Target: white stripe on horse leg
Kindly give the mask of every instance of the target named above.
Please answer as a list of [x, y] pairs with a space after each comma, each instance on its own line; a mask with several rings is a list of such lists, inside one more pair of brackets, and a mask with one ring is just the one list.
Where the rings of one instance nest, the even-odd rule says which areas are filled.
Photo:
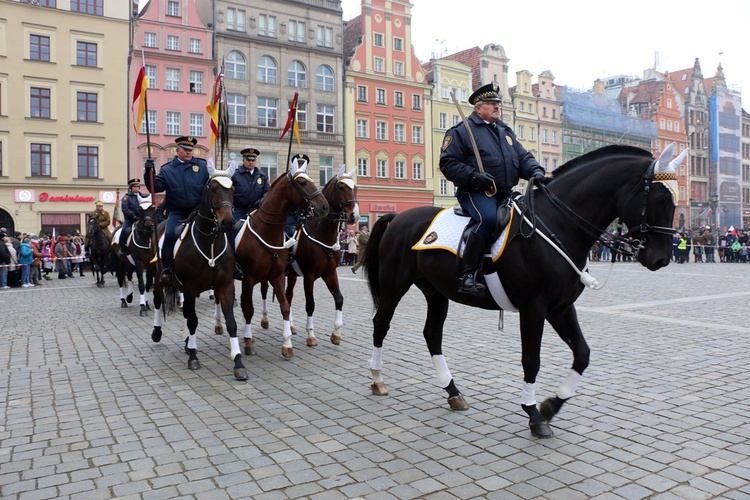
[[313, 316], [309, 316], [307, 317], [306, 328], [308, 330], [314, 330], [314, 318]]
[[341, 310], [337, 310], [336, 313], [336, 319], [334, 325], [337, 331], [344, 324], [343, 319], [343, 313]]
[[261, 313], [264, 315], [267, 315], [268, 313], [267, 299], [262, 299], [261, 309]]
[[253, 337], [251, 324], [247, 323], [246, 323], [244, 328], [243, 337], [244, 338], [248, 339], [252, 339]]
[[289, 321], [292, 326], [294, 322], [293, 315], [293, 309], [290, 305], [289, 314]]
[[191, 349], [197, 349], [197, 345], [196, 336], [194, 333], [193, 335], [189, 335], [188, 344], [188, 348]]
[[286, 345], [286, 341], [289, 340], [291, 344], [291, 338], [292, 334], [291, 329], [291, 324], [289, 320], [284, 320], [283, 325], [283, 336], [285, 343], [286, 348], [290, 345]]
[[236, 337], [230, 337], [230, 347], [231, 345], [230, 359], [234, 360], [237, 355], [242, 353], [241, 352], [239, 346], [239, 339]]
[[521, 404], [525, 406], [536, 405], [535, 392], [535, 383], [531, 384], [524, 382], [522, 385]]
[[452, 376], [445, 360], [444, 355], [433, 355], [432, 358], [437, 374], [438, 381], [440, 388], [446, 388], [450, 383], [452, 379]]
[[145, 294], [140, 294], [139, 304], [141, 305], [145, 305], [147, 302], [147, 298]]
[[220, 303], [216, 303], [215, 306], [214, 318], [217, 322], [217, 323], [221, 321], [222, 317], [222, 312]]
[[575, 395], [577, 389], [582, 379], [582, 375], [575, 371], [576, 370], [571, 369], [568, 376], [561, 386], [560, 386], [556, 392], [557, 396], [562, 399], [567, 399]]
[[153, 326], [156, 327], [161, 327], [162, 325], [162, 312], [160, 307], [159, 309], [155, 309], [154, 314], [154, 319]]
[[134, 289], [132, 281], [128, 281], [128, 294], [132, 294]]
[[372, 370], [376, 370], [380, 371], [383, 367], [382, 357], [383, 351], [382, 347], [373, 347], [372, 354], [370, 359], [368, 363], [368, 368]]
[[123, 286], [119, 288], [120, 292], [120, 299], [125, 299], [126, 294], [125, 291], [125, 287]]

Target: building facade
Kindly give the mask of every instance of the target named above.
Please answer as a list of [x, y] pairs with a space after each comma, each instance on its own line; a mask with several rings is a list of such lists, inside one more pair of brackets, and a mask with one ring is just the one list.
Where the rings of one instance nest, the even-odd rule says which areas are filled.
[[555, 90], [554, 75], [549, 71], [544, 71], [538, 76], [537, 83], [532, 86], [532, 92], [537, 98], [537, 105], [539, 129], [538, 135], [539, 151], [537, 159], [547, 172], [551, 172], [561, 165], [562, 153], [562, 107]]
[[25, 3], [9, 0], [0, 0], [0, 105], [0, 226], [29, 233], [55, 231], [59, 234], [85, 230], [86, 214], [94, 210], [94, 202], [101, 199], [109, 211], [113, 210], [118, 188], [127, 185], [127, 164], [121, 158], [127, 150], [127, 115], [124, 110], [128, 97], [127, 69], [128, 47], [130, 16], [135, 6], [126, 1], [119, 2], [62, 0]]

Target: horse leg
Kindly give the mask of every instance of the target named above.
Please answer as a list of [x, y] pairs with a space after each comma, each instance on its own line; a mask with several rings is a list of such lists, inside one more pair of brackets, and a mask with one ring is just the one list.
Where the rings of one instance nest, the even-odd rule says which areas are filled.
[[[294, 325], [293, 316], [293, 312], [291, 306], [293, 298], [294, 292], [294, 288], [296, 284], [297, 278], [293, 271], [287, 278], [287, 283], [285, 295], [290, 307], [289, 318], [292, 335], [296, 335], [297, 331]], [[317, 342], [314, 344], [317, 345]]]
[[162, 289], [160, 284], [156, 284], [154, 288], [154, 296], [153, 300], [154, 306], [154, 313], [153, 328], [151, 337], [153, 342], [158, 343], [162, 337]]
[[129, 269], [127, 273], [128, 293], [126, 299], [128, 303], [132, 303], [133, 299], [133, 290], [134, 290], [132, 278], [133, 276], [133, 270]]
[[391, 289], [387, 287], [381, 287], [377, 311], [373, 318], [373, 348], [370, 360], [368, 362], [368, 368], [371, 370], [372, 382], [370, 387], [373, 395], [385, 396], [389, 392], [382, 377], [382, 369], [383, 365], [382, 360], [383, 342], [388, 332], [396, 308], [400, 300], [409, 289], [410, 283], [404, 289]]
[[223, 326], [221, 321], [222, 317], [222, 306], [218, 297], [215, 297], [215, 309], [214, 313], [215, 325], [215, 334], [219, 335], [223, 335]]
[[116, 278], [118, 283], [119, 289], [120, 294], [121, 308], [128, 308], [126, 297], [125, 278], [122, 273], [118, 271], [116, 274]]
[[183, 316], [186, 321], [186, 332], [188, 336], [186, 347], [189, 357], [187, 366], [191, 370], [197, 370], [201, 368], [200, 362], [197, 357], [197, 349], [196, 332], [198, 321], [195, 309], [195, 297], [189, 294], [187, 294], [184, 299], [183, 306]]
[[284, 282], [284, 276], [282, 275], [274, 280], [271, 284], [273, 287], [274, 293], [278, 301], [283, 320], [283, 340], [281, 354], [286, 359], [290, 359], [294, 356], [291, 327], [289, 316], [290, 307], [285, 295]]
[[136, 272], [138, 284], [139, 294], [139, 303], [140, 307], [139, 316], [143, 317], [147, 316], [148, 306], [148, 301], [146, 295], [146, 288], [143, 275], [143, 271], [141, 269], [137, 269]]
[[216, 299], [219, 303], [217, 305], [217, 311], [223, 313], [226, 323], [227, 330], [230, 338], [230, 357], [234, 362], [234, 366], [233, 373], [236, 380], [245, 381], [248, 377], [247, 372], [242, 361], [242, 357], [237, 336], [237, 325], [235, 320], [233, 311], [234, 301], [234, 283], [232, 280], [231, 289], [219, 289], [214, 291]]
[[[336, 314], [336, 318], [334, 322], [334, 329], [329, 340], [335, 345], [340, 345], [341, 339], [341, 334], [340, 330], [343, 325], [343, 314], [342, 312], [344, 299], [339, 287], [338, 276], [334, 269], [334, 271], [325, 276], [322, 277], [334, 299]], [[309, 317], [312, 318], [314, 307], [314, 302], [313, 300], [312, 310], [308, 310]]]
[[540, 406], [540, 411], [543, 417], [550, 421], [559, 411], [564, 403], [575, 395], [583, 374], [589, 363], [590, 355], [590, 349], [580, 328], [575, 307], [571, 305], [550, 315], [547, 319], [559, 336], [570, 348], [573, 354], [573, 363], [567, 378], [558, 388], [554, 398], [547, 398]]
[[260, 286], [262, 302], [261, 307], [261, 327], [264, 329], [268, 329], [269, 327], [268, 308], [267, 301], [267, 294], [269, 286], [267, 281], [263, 281]]
[[425, 297], [427, 301], [427, 317], [423, 331], [423, 335], [436, 370], [439, 385], [448, 393], [448, 403], [451, 410], [468, 410], [469, 406], [455, 384], [442, 351], [443, 329], [449, 306], [449, 300], [444, 296], [435, 290], [425, 292]]
[[[245, 323], [243, 333], [245, 355], [255, 355], [254, 343], [253, 339], [251, 321], [254, 314], [253, 296], [252, 298], [254, 284], [250, 280], [247, 275], [250, 273], [245, 273], [245, 278], [242, 282], [241, 295], [240, 303]], [[263, 284], [262, 283], [261, 288], [262, 290]]]
[[522, 353], [522, 365], [524, 373], [521, 395], [521, 407], [529, 417], [529, 426], [533, 437], [548, 438], [554, 435], [547, 419], [542, 415], [537, 407], [535, 391], [536, 380], [540, 367], [540, 353], [544, 322], [544, 313], [537, 309], [520, 311], [520, 322]]
[[305, 276], [303, 282], [305, 298], [305, 305], [307, 316], [306, 326], [307, 338], [306, 342], [308, 347], [312, 347], [317, 346], [317, 340], [314, 333], [314, 318], [313, 318], [315, 306], [313, 290], [314, 290], [314, 278], [309, 276]]

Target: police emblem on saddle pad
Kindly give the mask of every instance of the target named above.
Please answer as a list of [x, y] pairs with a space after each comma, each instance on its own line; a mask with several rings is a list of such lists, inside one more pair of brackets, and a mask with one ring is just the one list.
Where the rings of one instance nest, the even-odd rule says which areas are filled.
[[[461, 237], [470, 219], [468, 216], [456, 215], [452, 207], [440, 211], [435, 217], [428, 228], [418, 242], [412, 246], [412, 250], [446, 250], [456, 255]], [[511, 225], [517, 208], [514, 202], [509, 221], [499, 236], [491, 246], [489, 254], [495, 262], [502, 254], [506, 246], [508, 229]]]

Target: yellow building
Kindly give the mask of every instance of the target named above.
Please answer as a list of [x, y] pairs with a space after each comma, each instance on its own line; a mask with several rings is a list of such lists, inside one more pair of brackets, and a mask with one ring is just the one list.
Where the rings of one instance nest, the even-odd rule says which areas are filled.
[[105, 209], [112, 213], [118, 188], [125, 188], [127, 181], [127, 138], [129, 17], [134, 6], [127, 1], [92, 0], [83, 2], [41, 0], [24, 4], [14, 0], [0, 0], [0, 171], [0, 227], [30, 233], [51, 232], [53, 228], [60, 234], [85, 229], [85, 214], [94, 210], [94, 202], [99, 199], [105, 202]]

